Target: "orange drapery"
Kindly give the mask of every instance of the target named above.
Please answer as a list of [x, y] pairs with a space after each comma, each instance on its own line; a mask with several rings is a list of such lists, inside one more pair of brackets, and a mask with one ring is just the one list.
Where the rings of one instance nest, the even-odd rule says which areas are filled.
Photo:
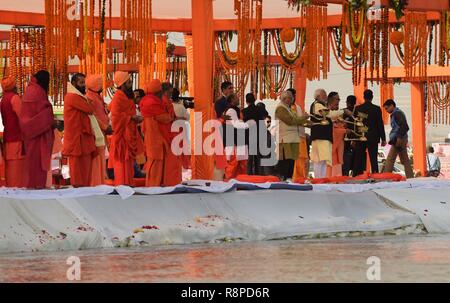
[[[202, 121], [202, 125], [211, 118], [213, 94], [213, 54], [214, 50], [213, 27], [213, 5], [212, 0], [192, 0], [192, 24], [193, 62], [195, 69], [193, 72], [195, 81], [193, 86], [196, 93], [195, 98], [195, 106], [194, 110], [196, 114], [201, 112]], [[202, 152], [202, 155], [194, 155], [192, 166], [192, 179], [213, 179], [213, 156], [203, 155], [203, 151], [194, 151], [197, 153]], [[203, 142], [208, 133], [194, 133], [197, 138], [201, 136]], [[195, 132], [194, 127], [191, 131]]]
[[305, 111], [305, 101], [307, 82], [307, 77], [306, 70], [303, 68], [299, 67], [295, 70], [294, 87], [296, 91], [296, 98], [295, 103], [300, 106], [303, 111]]
[[364, 92], [367, 88], [367, 81], [362, 80], [358, 85], [354, 85], [354, 95], [356, 96], [357, 100], [357, 105], [364, 103], [364, 98], [363, 96]]

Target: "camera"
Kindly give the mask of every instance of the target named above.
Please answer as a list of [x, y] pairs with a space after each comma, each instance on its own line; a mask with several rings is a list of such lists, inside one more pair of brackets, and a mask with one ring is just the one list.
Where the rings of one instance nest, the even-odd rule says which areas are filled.
[[193, 102], [194, 98], [192, 97], [179, 97], [179, 100], [182, 100], [183, 102], [184, 107], [187, 109], [193, 109], [194, 107], [194, 100]]

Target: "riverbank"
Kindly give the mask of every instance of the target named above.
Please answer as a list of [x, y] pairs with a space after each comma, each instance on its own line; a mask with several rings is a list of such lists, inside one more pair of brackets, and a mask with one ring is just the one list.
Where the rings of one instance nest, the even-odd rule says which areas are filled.
[[[256, 241], [283, 239], [299, 239], [337, 237], [350, 237], [431, 233], [450, 233], [450, 185], [448, 181], [423, 179], [392, 183], [337, 185], [316, 185], [298, 190], [276, 189], [263, 189], [276, 185], [260, 185], [260, 190], [236, 190], [236, 185], [224, 183], [207, 186], [191, 186], [192, 192], [185, 188], [172, 189], [176, 194], [160, 194], [171, 189], [150, 189], [105, 187], [51, 191], [22, 191], [0, 190], [0, 253], [75, 250], [122, 247], [152, 246], [156, 245], [228, 242], [237, 240]], [[253, 188], [242, 183], [240, 187]]]

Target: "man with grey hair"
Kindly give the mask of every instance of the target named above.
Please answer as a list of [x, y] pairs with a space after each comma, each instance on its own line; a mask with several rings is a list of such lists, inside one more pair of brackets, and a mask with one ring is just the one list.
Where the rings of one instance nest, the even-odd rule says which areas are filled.
[[286, 180], [292, 178], [295, 160], [298, 159], [299, 153], [300, 128], [307, 123], [308, 115], [306, 114], [299, 116], [296, 113], [291, 107], [294, 103], [294, 98], [291, 92], [285, 90], [281, 95], [281, 101], [277, 106], [275, 112], [275, 117], [278, 121], [279, 125], [278, 136], [279, 134], [278, 143], [278, 173], [283, 180]]
[[[324, 178], [327, 174], [327, 166], [332, 166], [332, 153], [333, 131], [333, 121], [343, 116], [344, 114], [351, 115], [351, 111], [346, 109], [342, 110], [328, 110], [327, 105], [327, 101], [328, 97], [326, 91], [323, 89], [317, 89], [314, 93], [314, 101], [311, 106], [310, 110], [312, 126], [311, 127], [311, 138], [312, 142], [311, 147], [311, 161], [313, 162], [314, 170], [314, 178]], [[324, 119], [329, 123], [322, 123]]]

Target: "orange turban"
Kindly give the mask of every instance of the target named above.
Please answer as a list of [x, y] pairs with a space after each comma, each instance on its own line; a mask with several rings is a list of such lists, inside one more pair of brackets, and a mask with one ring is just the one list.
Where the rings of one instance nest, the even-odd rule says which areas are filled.
[[98, 92], [102, 89], [103, 83], [103, 79], [101, 75], [89, 75], [86, 79], [86, 87], [91, 90], [97, 92]]
[[130, 76], [128, 72], [120, 71], [116, 71], [114, 75], [114, 83], [116, 87], [120, 87], [121, 86], [127, 81], [130, 79]]
[[8, 76], [10, 77], [3, 78], [1, 82], [1, 86], [4, 93], [5, 92], [12, 91], [16, 86], [16, 82], [14, 77], [12, 76]]
[[144, 88], [144, 92], [147, 94], [153, 94], [158, 92], [162, 90], [162, 85], [159, 79], [154, 79], [153, 80], [146, 84]]

